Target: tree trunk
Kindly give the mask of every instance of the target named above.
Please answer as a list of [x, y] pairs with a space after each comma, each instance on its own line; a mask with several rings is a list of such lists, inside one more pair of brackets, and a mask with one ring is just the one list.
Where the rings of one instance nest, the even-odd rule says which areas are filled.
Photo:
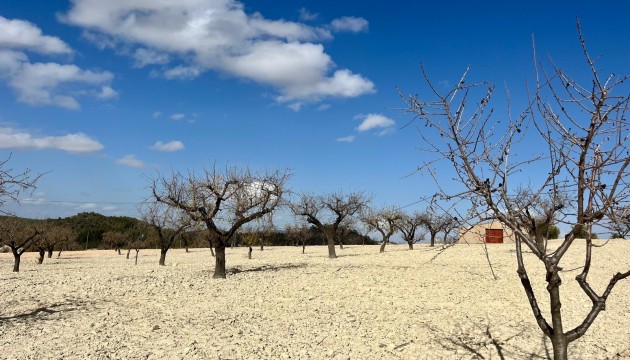
[[214, 273], [213, 278], [219, 278], [226, 279], [226, 272], [225, 259], [226, 261], [225, 252], [225, 245], [222, 241], [218, 241], [216, 248], [215, 261], [215, 269]]
[[136, 251], [135, 260], [135, 265], [137, 265], [138, 258], [139, 252], [141, 250], [137, 249], [134, 251]]
[[252, 257], [252, 256], [253, 249], [250, 245], [248, 253], [248, 258], [251, 259]]
[[57, 257], [58, 259], [61, 255], [62, 251], [62, 249], [59, 249]]
[[38, 264], [42, 264], [44, 260], [45, 252], [47, 252], [43, 249], [39, 249], [38, 252], [39, 253]]
[[14, 265], [13, 272], [19, 272], [20, 263], [21, 259], [21, 253], [19, 253], [17, 249], [15, 250], [12, 249], [12, 250], [14, 257]]
[[159, 265], [161, 266], [165, 266], [165, 260], [168, 249], [163, 249], [165, 248], [161, 249], [160, 254]]
[[305, 254], [305, 242], [303, 242], [302, 245], [302, 254]]
[[408, 250], [413, 250], [413, 242], [408, 242], [408, 248], [409, 246]]
[[130, 254], [131, 248], [129, 248], [126, 255], [126, 259], [129, 259], [130, 258]]
[[186, 243], [185, 248], [186, 253], [189, 253], [189, 248], [187, 244]]
[[556, 271], [555, 273], [551, 275], [551, 279], [548, 286], [548, 290], [550, 295], [550, 302], [552, 322], [553, 332], [550, 338], [553, 348], [554, 360], [567, 360], [567, 351], [568, 343], [565, 335], [563, 331], [562, 315], [561, 310], [561, 303], [559, 287], [562, 281]]
[[53, 252], [54, 252], [54, 248], [55, 247], [52, 246], [48, 247], [47, 252], [48, 250], [48, 258], [52, 258]]
[[118, 255], [121, 255], [121, 249], [119, 246], [117, 249]]
[[341, 251], [342, 250], [344, 249], [342, 241], [340, 239], [339, 243]]
[[213, 247], [210, 247], [210, 250], [213, 257], [215, 257], [215, 252]]
[[435, 245], [435, 240], [436, 234], [431, 234], [430, 243], [430, 247], [434, 247]]
[[387, 243], [386, 241], [383, 241], [380, 247], [379, 253], [384, 253], [385, 251], [385, 247]]
[[328, 254], [330, 259], [332, 259], [337, 258], [335, 248], [334, 239], [332, 236], [330, 237], [327, 236], [328, 244]]

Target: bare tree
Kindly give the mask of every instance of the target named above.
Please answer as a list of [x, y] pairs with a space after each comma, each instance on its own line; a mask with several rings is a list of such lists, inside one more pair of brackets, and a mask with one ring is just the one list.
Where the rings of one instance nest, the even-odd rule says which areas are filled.
[[[118, 253], [118, 255], [121, 255], [121, 250], [128, 242], [127, 235], [121, 232], [117, 231], [108, 231], [102, 234], [104, 243], [108, 245], [112, 249]], [[127, 254], [127, 258], [129, 257]]]
[[[73, 229], [67, 226], [56, 226], [52, 230], [57, 233], [58, 242], [56, 246], [58, 251], [57, 257], [60, 258], [62, 251], [75, 250], [79, 249], [79, 245], [76, 240], [76, 234]], [[50, 258], [50, 251], [49, 256]]]
[[361, 220], [367, 225], [370, 230], [374, 230], [380, 233], [382, 237], [382, 241], [379, 252], [384, 253], [386, 244], [388, 243], [392, 235], [399, 230], [398, 223], [402, 218], [402, 214], [393, 207], [387, 207], [377, 210], [369, 209], [362, 214], [361, 215]]
[[402, 213], [400, 219], [396, 224], [398, 230], [402, 233], [403, 239], [408, 244], [409, 250], [413, 250], [413, 246], [416, 242], [424, 240], [424, 234], [422, 234], [418, 231], [422, 224], [421, 214], [417, 212], [411, 215]]
[[[630, 128], [626, 119], [630, 96], [624, 84], [628, 76], [602, 75], [589, 54], [578, 22], [578, 33], [590, 79], [588, 85], [582, 86], [553, 62], [546, 68], [538, 63], [534, 53], [536, 76], [535, 87], [528, 97], [528, 105], [518, 117], [511, 117], [509, 99], [507, 114], [495, 122], [490, 104], [494, 88], [490, 83], [467, 83], [468, 68], [452, 90], [441, 94], [421, 67], [432, 98], [426, 100], [417, 96], [403, 96], [408, 111], [428, 129], [422, 135], [436, 155], [435, 161], [445, 160], [451, 164], [460, 183], [459, 191], [441, 191], [442, 198], [470, 203], [470, 213], [479, 218], [497, 218], [514, 232], [519, 277], [539, 328], [552, 342], [554, 359], [567, 359], [567, 345], [583, 336], [606, 305], [606, 300], [618, 281], [630, 276], [630, 271], [618, 272], [611, 277], [604, 291], [598, 295], [588, 281], [594, 247], [590, 232], [593, 226], [605, 226], [622, 222], [616, 215], [629, 206], [628, 167], [630, 163], [628, 140]], [[562, 282], [560, 262], [573, 244], [583, 244], [585, 250], [584, 265], [576, 280], [593, 305], [578, 327], [564, 330], [560, 292]], [[536, 221], [523, 228], [534, 216], [530, 210], [541, 201], [549, 204], [547, 216], [558, 218], [571, 229], [552, 250], [531, 236]], [[539, 307], [523, 258], [523, 244], [544, 264], [551, 319], [550, 323]], [[525, 201], [513, 202], [522, 172], [534, 175], [528, 181], [531, 190]], [[570, 194], [571, 206], [558, 208], [562, 194]], [[431, 173], [437, 180], [432, 161], [424, 164], [418, 169]], [[527, 146], [522, 146], [523, 137], [530, 132], [537, 134], [539, 139], [527, 135]], [[587, 235], [583, 242], [575, 240], [585, 227]], [[509, 181], [515, 181], [517, 185], [512, 187]]]
[[140, 210], [143, 220], [155, 233], [157, 242], [160, 248], [159, 266], [165, 266], [165, 260], [167, 252], [171, 248], [177, 237], [190, 227], [190, 219], [182, 210], [168, 206], [166, 204], [156, 201], [147, 201], [141, 205]]
[[200, 176], [190, 173], [186, 176], [176, 173], [169, 177], [160, 177], [152, 181], [152, 193], [156, 200], [184, 211], [195, 222], [204, 222], [208, 231], [209, 240], [215, 250], [215, 265], [214, 278], [225, 278], [225, 248], [240, 227], [265, 215], [270, 213], [280, 206], [286, 190], [285, 186], [290, 175], [288, 171], [277, 171], [270, 173], [252, 173], [249, 169], [241, 170], [233, 168], [222, 171], [214, 167]]
[[264, 249], [264, 244], [275, 237], [277, 230], [272, 218], [271, 213], [259, 219], [260, 225], [257, 231], [257, 235], [261, 251], [265, 250]]
[[38, 181], [41, 176], [41, 174], [33, 176], [29, 169], [19, 172], [14, 171], [14, 169], [7, 167], [11, 157], [10, 154], [7, 159], [0, 161], [0, 214], [9, 214], [3, 208], [7, 200], [17, 201], [20, 194], [25, 191], [34, 190]]
[[16, 217], [8, 217], [0, 220], [0, 242], [10, 248], [14, 258], [14, 263], [13, 272], [19, 272], [21, 257], [24, 252], [28, 250], [40, 232], [37, 228], [34, 223], [23, 220]]
[[449, 240], [450, 234], [460, 226], [459, 222], [457, 217], [452, 216], [447, 213], [442, 216], [443, 225], [442, 226], [443, 240], [443, 244], [454, 243], [453, 239]]
[[348, 194], [344, 194], [340, 193], [333, 193], [323, 196], [318, 196], [306, 194], [301, 194], [298, 200], [294, 202], [290, 205], [294, 215], [302, 217], [310, 224], [315, 225], [323, 234], [327, 241], [329, 258], [336, 258], [335, 245], [335, 241], [339, 236], [340, 226], [345, 219], [356, 214], [369, 202], [369, 198], [362, 192], [356, 192]]
[[438, 211], [431, 207], [420, 214], [419, 219], [422, 227], [427, 228], [430, 238], [430, 246], [434, 248], [437, 234], [443, 231], [449, 227], [449, 222], [453, 219], [449, 215], [444, 213], [440, 214]]
[[296, 246], [300, 244], [302, 245], [302, 253], [305, 254], [306, 239], [310, 232], [309, 228], [306, 224], [300, 223], [302, 224], [286, 225], [285, 232], [288, 239], [296, 244]]
[[155, 234], [147, 234], [147, 228], [141, 227], [130, 233], [127, 241], [127, 245], [130, 251], [132, 248], [135, 252], [135, 259], [134, 264], [137, 265], [139, 253], [141, 249], [149, 247], [151, 243], [159, 242], [162, 240], [156, 237], [151, 236]]

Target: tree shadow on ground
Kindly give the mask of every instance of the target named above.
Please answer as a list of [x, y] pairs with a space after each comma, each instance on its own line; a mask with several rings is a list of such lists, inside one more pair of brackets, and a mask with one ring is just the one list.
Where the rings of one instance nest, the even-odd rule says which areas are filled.
[[461, 329], [448, 333], [425, 323], [425, 327], [435, 334], [436, 341], [441, 345], [443, 349], [454, 352], [463, 350], [469, 353], [472, 359], [491, 359], [498, 358], [502, 360], [509, 359], [528, 359], [532, 360], [539, 359], [549, 360], [552, 359], [551, 350], [548, 345], [545, 336], [542, 335], [541, 347], [535, 351], [527, 350], [522, 348], [512, 340], [520, 338], [526, 332], [531, 331], [524, 326], [510, 326], [514, 329], [509, 336], [497, 336], [494, 332], [490, 324], [477, 324], [471, 329]]
[[18, 314], [7, 316], [0, 316], [0, 324], [24, 321], [39, 320], [48, 320], [49, 316], [53, 314], [78, 310], [86, 305], [84, 302], [78, 301], [68, 301], [66, 302], [54, 303], [50, 305], [39, 307], [30, 311]]
[[253, 272], [270, 271], [278, 271], [288, 269], [304, 268], [308, 266], [305, 262], [300, 264], [273, 265], [264, 265], [250, 268], [234, 267], [227, 270], [227, 274], [233, 275], [241, 273]]

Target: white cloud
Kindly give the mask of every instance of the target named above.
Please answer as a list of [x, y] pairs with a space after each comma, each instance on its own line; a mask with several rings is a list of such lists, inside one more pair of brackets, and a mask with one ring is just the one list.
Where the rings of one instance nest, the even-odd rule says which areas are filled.
[[144, 168], [145, 166], [144, 162], [143, 162], [135, 157], [135, 155], [126, 155], [121, 158], [116, 160], [116, 163], [134, 168]]
[[288, 105], [286, 106], [288, 107], [292, 110], [296, 112], [299, 112], [304, 104], [300, 102], [296, 102]]
[[56, 149], [72, 153], [91, 153], [101, 151], [104, 147], [100, 142], [82, 133], [76, 133], [59, 136], [34, 136], [27, 132], [5, 127], [0, 129], [0, 148], [23, 150], [33, 150]]
[[118, 96], [118, 93], [109, 86], [102, 86], [100, 91], [97, 96], [98, 98], [103, 99], [109, 99], [114, 98]]
[[[116, 92], [107, 85], [111, 82], [113, 75], [108, 72], [96, 72], [81, 69], [75, 65], [70, 65], [54, 63], [32, 63], [23, 61], [16, 64], [9, 64], [14, 70], [10, 72], [1, 72], [0, 77], [6, 77], [10, 86], [18, 93], [18, 100], [31, 105], [54, 105], [70, 109], [77, 109], [81, 107], [69, 89], [73, 84], [104, 86], [110, 89], [109, 96]], [[68, 93], [64, 94], [59, 88], [63, 86]], [[0, 70], [4, 66], [0, 65]], [[108, 95], [107, 91], [103, 94]]]
[[198, 76], [202, 73], [198, 68], [190, 66], [177, 66], [164, 71], [164, 76], [168, 79], [191, 79]]
[[380, 114], [368, 114], [366, 115], [360, 115], [356, 117], [364, 120], [361, 123], [356, 129], [360, 132], [364, 132], [372, 129], [379, 128], [387, 128], [396, 124], [392, 119]]
[[16, 19], [8, 19], [0, 16], [0, 48], [11, 49], [26, 49], [45, 54], [68, 54], [72, 53], [71, 48], [63, 41], [56, 37], [43, 35], [41, 29], [29, 22]]
[[170, 62], [170, 58], [168, 54], [162, 53], [149, 49], [139, 48], [134, 52], [133, 56], [135, 60], [134, 66], [140, 68], [144, 67], [148, 65], [157, 64], [166, 64]]
[[163, 114], [159, 111], [155, 111], [152, 115], [153, 118], [156, 119], [160, 118], [162, 115]]
[[182, 113], [175, 113], [170, 116], [170, 119], [178, 121], [184, 119], [186, 115]]
[[[205, 71], [211, 70], [252, 81], [278, 89], [277, 101], [290, 103], [319, 101], [326, 97], [354, 97], [374, 91], [374, 84], [363, 76], [342, 68], [338, 69], [319, 42], [332, 38], [330, 28], [340, 31], [364, 31], [367, 27], [366, 19], [349, 17], [335, 20], [332, 26], [316, 27], [297, 22], [267, 19], [259, 13], [247, 14], [241, 2], [234, 0], [183, 0], [137, 1], [71, 0], [72, 5], [70, 11], [62, 17], [63, 21], [83, 27], [96, 39], [97, 44], [119, 42], [131, 50], [138, 67], [151, 64], [170, 65], [161, 67], [165, 77], [170, 79], [193, 78]], [[303, 10], [303, 16], [310, 17], [315, 16]]]
[[299, 11], [299, 16], [300, 20], [305, 21], [310, 21], [315, 20], [318, 18], [319, 14], [310, 12], [309, 10], [304, 7], [302, 7]]
[[354, 33], [366, 31], [368, 30], [369, 23], [366, 19], [358, 17], [353, 17], [349, 16], [338, 18], [333, 20], [330, 25], [333, 30], [337, 32], [354, 32]]
[[77, 209], [82, 210], [92, 210], [97, 208], [97, 204], [93, 203], [84, 203], [86, 204], [79, 205], [77, 208]]
[[320, 104], [317, 108], [318, 111], [323, 111], [328, 109], [331, 108], [331, 105], [326, 103], [321, 103], [323, 104]]
[[354, 141], [355, 140], [355, 136], [353, 135], [349, 135], [349, 136], [337, 138], [336, 141], [339, 142], [345, 142], [350, 143]]
[[116, 206], [110, 205], [106, 205], [102, 207], [102, 210], [108, 212], [112, 212], [118, 210], [118, 207]]
[[7, 81], [8, 85], [18, 93], [18, 101], [31, 105], [52, 105], [70, 109], [77, 109], [81, 106], [75, 97], [86, 95], [93, 96], [105, 99], [115, 97], [117, 93], [109, 85], [114, 77], [111, 73], [104, 71], [97, 72], [83, 69], [71, 64], [63, 64], [52, 62], [42, 62], [32, 63], [23, 51], [32, 51], [44, 54], [67, 54], [72, 52], [69, 46], [58, 38], [41, 34], [41, 30], [31, 23], [21, 20], [10, 20], [0, 16], [0, 79]]
[[162, 152], [172, 152], [182, 150], [184, 149], [184, 145], [181, 141], [175, 140], [164, 143], [164, 142], [160, 141], [157, 141], [151, 148], [151, 149]]

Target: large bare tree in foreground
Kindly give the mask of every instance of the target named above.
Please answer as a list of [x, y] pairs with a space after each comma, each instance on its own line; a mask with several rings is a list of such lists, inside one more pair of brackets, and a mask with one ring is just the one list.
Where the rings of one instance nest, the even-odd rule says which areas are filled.
[[[481, 219], [491, 217], [500, 220], [514, 232], [519, 277], [536, 321], [541, 330], [552, 342], [554, 359], [567, 359], [567, 345], [583, 336], [605, 306], [608, 297], [618, 281], [630, 276], [630, 271], [618, 272], [611, 277], [604, 291], [598, 294], [588, 281], [594, 247], [590, 234], [592, 226], [607, 226], [624, 221], [617, 216], [629, 208], [628, 166], [630, 162], [628, 140], [630, 129], [626, 118], [630, 99], [625, 76], [602, 74], [588, 52], [578, 23], [578, 33], [590, 79], [587, 84], [581, 85], [549, 59], [548, 69], [534, 61], [536, 73], [535, 87], [529, 96], [526, 109], [516, 117], [511, 117], [508, 99], [507, 114], [495, 121], [490, 103], [495, 88], [487, 83], [467, 82], [468, 68], [453, 89], [444, 93], [439, 92], [422, 67], [429, 93], [427, 97], [403, 96], [408, 111], [420, 125], [427, 126], [422, 136], [436, 156], [435, 161], [423, 164], [419, 169], [437, 176], [432, 165], [439, 160], [450, 162], [460, 183], [458, 191], [441, 190], [444, 199], [471, 202], [471, 213]], [[580, 324], [572, 329], [564, 329], [561, 307], [561, 261], [572, 245], [584, 246], [584, 265], [576, 280], [593, 305]], [[544, 266], [550, 307], [551, 321], [544, 316], [540, 308], [523, 259], [523, 244]], [[555, 218], [570, 225], [570, 230], [558, 246], [549, 249], [545, 240], [536, 238], [537, 219]], [[528, 195], [513, 201], [521, 181], [527, 181]], [[586, 240], [575, 241], [584, 228], [588, 230]], [[534, 211], [542, 203], [547, 204], [542, 211]], [[568, 207], [562, 200], [568, 194]], [[523, 172], [530, 177], [523, 179]]]
[[286, 183], [290, 176], [289, 171], [276, 171], [268, 173], [254, 173], [248, 169], [242, 170], [234, 168], [227, 168], [222, 171], [215, 166], [211, 169], [205, 169], [201, 175], [175, 173], [168, 177], [163, 176], [153, 180], [151, 186], [153, 195], [156, 200], [172, 207], [183, 210], [193, 222], [201, 222], [205, 224], [211, 243], [215, 250], [215, 263], [214, 278], [226, 278], [225, 257], [225, 250], [240, 227], [276, 210], [282, 203], [286, 190]]
[[301, 194], [297, 200], [290, 205], [293, 213], [297, 216], [302, 217], [310, 224], [315, 225], [323, 234], [327, 242], [329, 258], [336, 258], [335, 243], [340, 237], [340, 225], [356, 214], [368, 204], [370, 199], [363, 192], [355, 192], [347, 194], [338, 192], [319, 196], [307, 194]]

